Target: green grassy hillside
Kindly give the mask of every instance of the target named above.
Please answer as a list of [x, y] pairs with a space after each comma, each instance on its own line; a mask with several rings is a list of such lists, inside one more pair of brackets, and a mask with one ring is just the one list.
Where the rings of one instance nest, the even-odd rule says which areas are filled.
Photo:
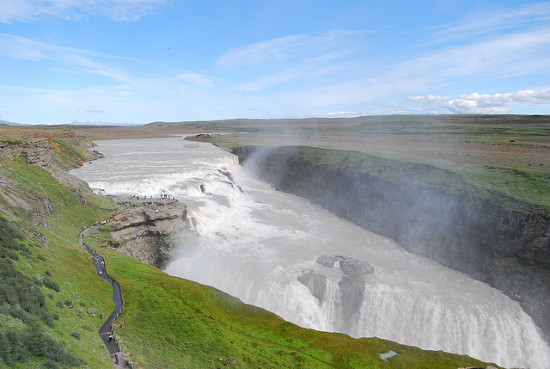
[[[58, 168], [71, 167], [86, 159], [85, 152], [63, 140], [53, 140], [52, 168], [26, 164], [24, 158], [1, 157], [0, 208], [0, 368], [59, 368], [74, 367], [103, 369], [111, 367], [107, 352], [96, 332], [113, 308], [111, 286], [96, 275], [90, 256], [78, 246], [78, 236], [83, 226], [106, 218], [114, 212], [113, 204], [79, 187], [63, 185], [51, 174]], [[264, 310], [243, 304], [239, 300], [212, 288], [169, 276], [154, 268], [102, 247], [101, 239], [109, 236], [104, 232], [86, 241], [100, 248], [107, 261], [108, 272], [122, 285], [125, 309], [116, 324], [115, 331], [124, 351], [130, 356], [136, 368], [217, 368], [226, 365], [237, 368], [452, 368], [483, 365], [479, 361], [463, 356], [424, 351], [375, 338], [353, 339], [345, 335], [319, 332], [298, 327]], [[378, 355], [392, 349], [399, 354], [386, 363]]]
[[[0, 199], [0, 224], [1, 228], [0, 263], [0, 367], [29, 368], [53, 368], [73, 366], [96, 368], [107, 368], [110, 364], [107, 353], [96, 333], [98, 328], [112, 309], [112, 299], [108, 283], [96, 277], [89, 255], [77, 246], [77, 238], [82, 224], [103, 217], [113, 210], [112, 204], [90, 193], [84, 198], [79, 197], [74, 191], [59, 184], [45, 168], [26, 164], [22, 158], [13, 159], [3, 158], [1, 170], [3, 182]], [[46, 203], [53, 212], [48, 215], [41, 207]]]

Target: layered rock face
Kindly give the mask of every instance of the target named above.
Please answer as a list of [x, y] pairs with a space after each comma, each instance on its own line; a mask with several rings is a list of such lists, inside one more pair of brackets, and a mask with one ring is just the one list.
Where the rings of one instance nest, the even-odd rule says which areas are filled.
[[111, 197], [117, 205], [119, 214], [112, 220], [111, 235], [115, 241], [113, 245], [118, 251], [125, 253], [142, 262], [161, 268], [169, 261], [170, 253], [174, 246], [176, 234], [185, 228], [187, 216], [186, 205], [173, 199], [155, 199], [123, 198]]
[[[550, 216], [543, 212], [513, 211], [483, 200], [439, 192], [427, 186], [408, 183], [405, 176], [397, 183], [382, 179], [377, 175], [349, 167], [312, 162], [295, 148], [287, 147], [272, 150], [261, 155], [255, 155], [255, 165], [261, 178], [271, 183], [281, 190], [300, 196], [320, 205], [341, 217], [347, 219], [368, 230], [391, 238], [410, 251], [432, 259], [446, 266], [466, 273], [477, 279], [488, 283], [518, 301], [548, 337], [550, 336]], [[254, 148], [240, 148], [233, 149], [243, 163], [254, 153]], [[305, 276], [303, 281], [315, 283], [313, 276]]]
[[38, 139], [40, 140], [25, 141], [19, 142], [15, 140], [13, 141], [8, 141], [0, 142], [0, 156], [7, 156], [12, 157], [25, 156], [27, 164], [34, 164], [46, 167], [50, 165], [51, 161], [51, 153], [52, 147], [47, 139]]

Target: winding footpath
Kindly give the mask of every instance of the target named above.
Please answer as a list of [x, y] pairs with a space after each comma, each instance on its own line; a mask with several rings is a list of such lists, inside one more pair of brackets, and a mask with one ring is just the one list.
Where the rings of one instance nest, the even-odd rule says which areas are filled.
[[108, 281], [113, 286], [113, 299], [115, 306], [114, 310], [100, 328], [98, 333], [109, 353], [109, 355], [116, 369], [132, 368], [131, 364], [120, 351], [120, 347], [112, 334], [113, 330], [113, 326], [116, 319], [123, 310], [123, 303], [120, 285], [107, 274], [105, 261], [104, 258], [86, 244], [84, 240], [85, 236], [92, 232], [92, 228], [86, 228], [80, 233], [78, 241], [79, 245], [88, 251], [88, 252], [93, 258], [94, 263], [96, 267], [97, 273], [100, 277]]

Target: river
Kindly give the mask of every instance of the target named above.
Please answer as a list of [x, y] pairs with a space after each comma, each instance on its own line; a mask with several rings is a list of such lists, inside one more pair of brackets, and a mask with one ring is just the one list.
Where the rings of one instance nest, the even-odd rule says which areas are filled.
[[[531, 319], [518, 304], [496, 290], [459, 272], [444, 267], [433, 261], [410, 253], [389, 239], [367, 231], [303, 199], [281, 192], [254, 178], [253, 173], [240, 166], [236, 157], [212, 145], [185, 141], [180, 137], [173, 138], [100, 141], [96, 149], [106, 156], [70, 172], [84, 180], [97, 192], [118, 195], [158, 196], [163, 194], [175, 197], [188, 205], [189, 229], [179, 235], [179, 244], [165, 270], [169, 274], [215, 287], [254, 305], [270, 310], [287, 320], [308, 328], [345, 333], [355, 337], [375, 336], [422, 348], [464, 354], [504, 366], [546, 369], [550, 360], [550, 349]], [[373, 266], [374, 272], [356, 275], [343, 265]]]

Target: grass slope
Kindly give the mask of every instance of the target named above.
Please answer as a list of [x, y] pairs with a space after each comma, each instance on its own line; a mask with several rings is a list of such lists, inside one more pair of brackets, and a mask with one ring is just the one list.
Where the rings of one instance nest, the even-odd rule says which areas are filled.
[[[90, 193], [83, 198], [70, 189], [61, 185], [44, 168], [26, 164], [23, 158], [11, 159], [4, 157], [1, 163], [2, 178], [10, 185], [2, 188], [0, 199], [0, 210], [3, 227], [2, 234], [19, 247], [3, 247], [0, 257], [3, 273], [12, 265], [11, 278], [0, 277], [0, 338], [3, 342], [0, 352], [0, 368], [53, 368], [75, 366], [94, 368], [106, 368], [111, 365], [107, 353], [96, 333], [98, 328], [110, 313], [113, 305], [109, 284], [97, 277], [89, 256], [85, 251], [78, 247], [77, 239], [82, 223], [102, 218], [114, 210], [112, 204]], [[42, 214], [45, 222], [39, 221], [45, 202], [55, 209], [52, 214]], [[19, 298], [14, 298], [13, 290], [19, 291]], [[36, 302], [29, 305], [28, 300]]]
[[550, 207], [550, 196], [546, 196], [550, 191], [550, 173], [535, 170], [514, 168], [503, 166], [484, 166], [483, 170], [471, 167], [467, 168], [462, 167], [460, 171], [451, 167], [438, 167], [430, 164], [385, 158], [354, 151], [334, 150], [310, 147], [299, 147], [297, 152], [313, 165], [324, 164], [337, 168], [349, 168], [370, 174], [376, 177], [396, 183], [406, 182], [413, 185], [429, 187], [443, 193], [458, 194], [485, 200], [489, 200], [509, 209], [536, 209], [549, 211]]

